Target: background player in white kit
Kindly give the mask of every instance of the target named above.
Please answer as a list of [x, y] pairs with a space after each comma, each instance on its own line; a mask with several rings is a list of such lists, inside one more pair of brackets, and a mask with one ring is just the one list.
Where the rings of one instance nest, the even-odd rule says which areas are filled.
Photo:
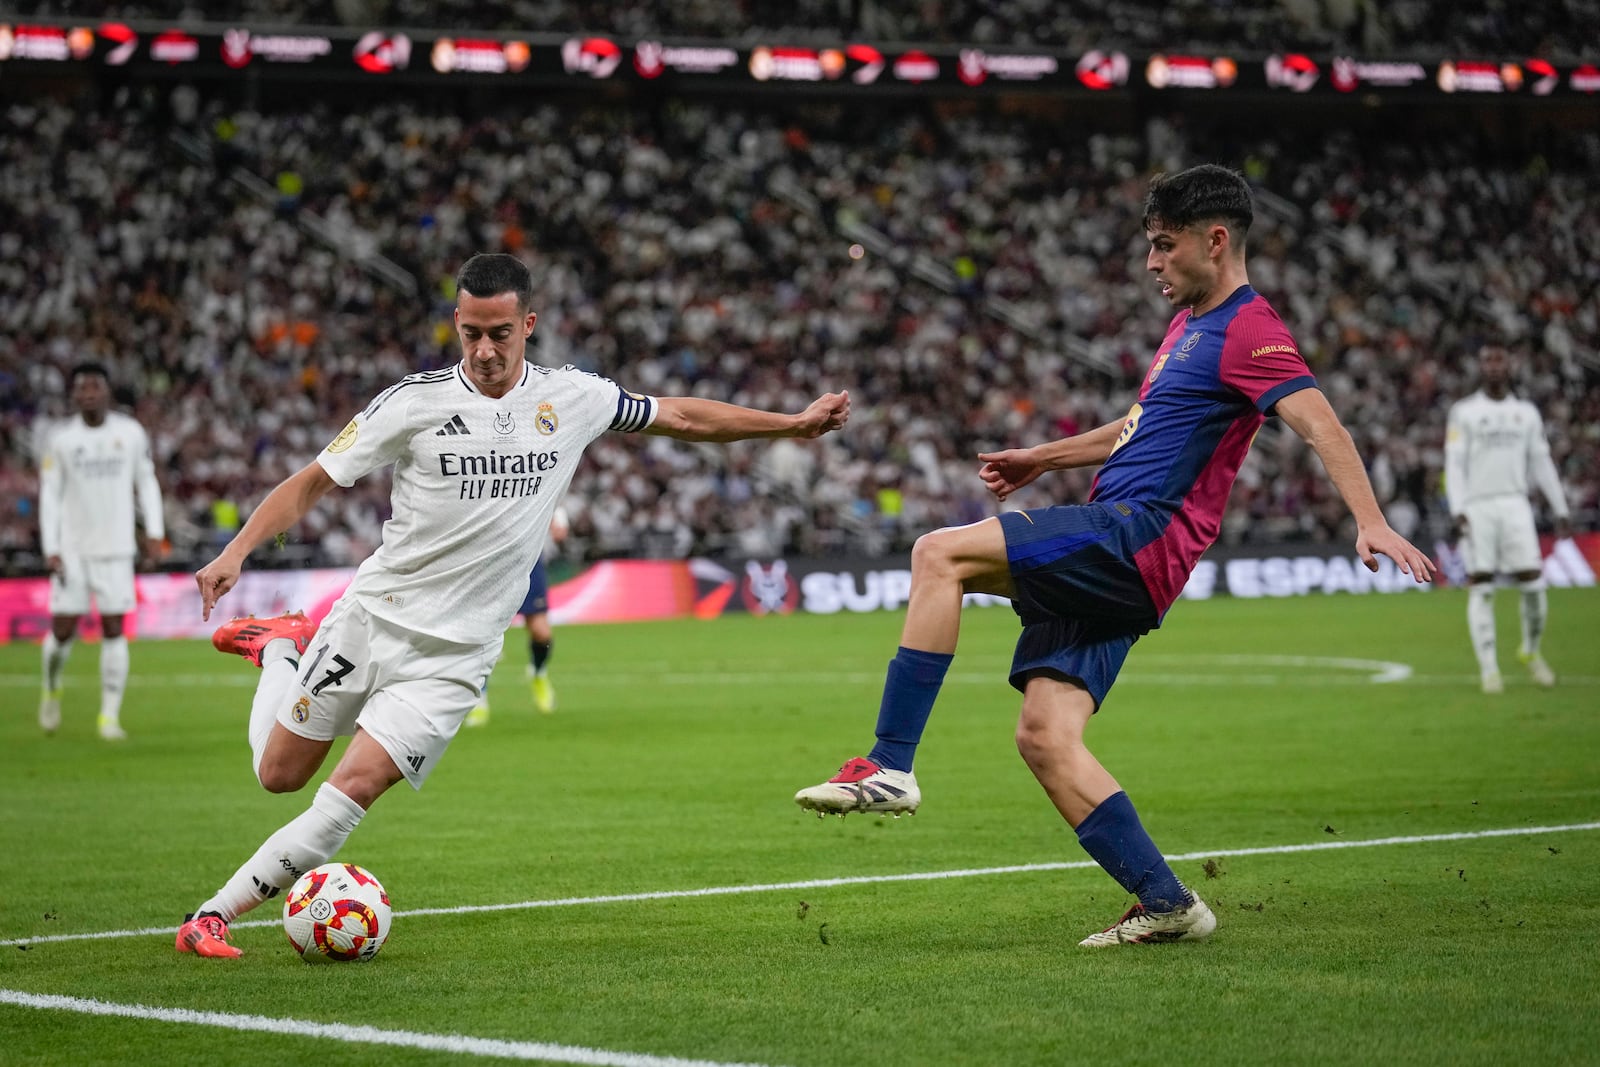
[[[165, 534], [160, 491], [145, 431], [134, 418], [110, 410], [112, 397], [107, 370], [97, 363], [81, 363], [70, 372], [69, 385], [77, 414], [51, 433], [42, 450], [39, 509], [42, 550], [50, 577], [51, 628], [42, 646], [42, 691], [37, 720], [47, 734], [60, 727], [64, 669], [72, 649], [79, 619], [94, 606], [100, 615], [102, 636], [100, 655], [101, 701], [97, 732], [105, 740], [125, 740], [119, 716], [130, 663], [124, 616], [136, 608], [134, 572], [140, 547], [149, 559], [158, 558]], [[144, 543], [136, 541], [135, 500]]]
[[1510, 356], [1503, 346], [1488, 343], [1479, 350], [1480, 390], [1452, 405], [1448, 418], [1445, 480], [1447, 500], [1468, 575], [1468, 627], [1480, 667], [1482, 691], [1490, 694], [1504, 691], [1497, 658], [1493, 601], [1496, 574], [1511, 574], [1521, 593], [1521, 657], [1537, 685], [1554, 686], [1556, 676], [1538, 651], [1546, 623], [1547, 599], [1534, 515], [1528, 496], [1530, 478], [1536, 483], [1556, 517], [1556, 537], [1571, 536], [1568, 506], [1550, 451], [1539, 411], [1530, 403], [1510, 395]]
[[411, 375], [375, 398], [312, 462], [271, 491], [220, 556], [196, 573], [205, 615], [236, 582], [249, 551], [298, 521], [334, 485], [348, 486], [372, 470], [393, 463], [392, 513], [378, 547], [317, 629], [302, 615], [237, 620], [218, 629], [213, 643], [263, 667], [247, 728], [259, 782], [272, 793], [298, 790], [317, 772], [337, 736], [353, 739], [306, 811], [280, 829], [178, 930], [176, 948], [214, 958], [240, 955], [227, 941], [227, 922], [290, 886], [300, 874], [332, 858], [375, 800], [401, 779], [419, 789], [472, 708], [503, 647], [503, 635], [526, 590], [529, 571], [543, 549], [553, 515], [588, 444], [608, 429], [703, 441], [819, 436], [842, 426], [849, 416], [849, 394], [823, 394], [798, 415], [769, 412], [697, 398], [652, 398], [624, 391], [612, 381], [568, 367], [553, 371], [526, 363], [525, 346], [535, 324], [531, 274], [515, 256], [492, 254], [471, 257], [459, 271], [455, 320], [464, 358], [451, 368]]

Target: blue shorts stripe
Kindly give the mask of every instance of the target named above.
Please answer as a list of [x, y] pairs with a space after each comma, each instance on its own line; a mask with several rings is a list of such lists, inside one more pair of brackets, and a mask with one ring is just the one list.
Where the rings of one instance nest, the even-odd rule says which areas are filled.
[[1160, 624], [1160, 618], [1137, 566], [1136, 552], [1161, 536], [1169, 519], [1165, 511], [1127, 502], [1093, 503], [1007, 513], [1000, 516], [1016, 595], [1012, 604], [1024, 624], [1012, 663], [1011, 683], [1021, 690], [1038, 673], [1074, 680], [1090, 692], [1099, 708], [1137, 638]]

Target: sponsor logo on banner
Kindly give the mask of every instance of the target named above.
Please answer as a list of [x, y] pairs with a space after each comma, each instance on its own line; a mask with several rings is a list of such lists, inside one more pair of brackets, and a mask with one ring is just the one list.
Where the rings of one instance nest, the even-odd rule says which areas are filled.
[[1091, 90], [1103, 91], [1126, 85], [1130, 68], [1128, 57], [1122, 52], [1104, 52], [1093, 50], [1081, 56], [1076, 66], [1076, 74], [1080, 83]]
[[603, 37], [571, 38], [564, 42], [561, 50], [564, 69], [569, 74], [582, 74], [598, 80], [609, 78], [621, 66], [622, 50], [615, 42]]
[[634, 70], [643, 78], [654, 79], [668, 72], [679, 74], [717, 74], [737, 65], [739, 61], [738, 52], [733, 48], [710, 46], [668, 46], [656, 41], [640, 41], [634, 46], [633, 61]]
[[1266, 60], [1264, 66], [1267, 83], [1270, 88], [1282, 88], [1301, 93], [1309, 91], [1320, 79], [1320, 69], [1314, 61], [1304, 54], [1292, 53], [1284, 55], [1271, 55]]
[[0, 61], [13, 60], [27, 60], [53, 62], [72, 59], [72, 50], [69, 45], [67, 31], [59, 27], [23, 25], [11, 26], [0, 23]]
[[359, 38], [353, 50], [352, 56], [356, 65], [365, 72], [376, 74], [386, 74], [405, 70], [409, 64], [411, 49], [411, 39], [404, 34], [389, 34], [379, 31], [371, 31]]
[[495, 74], [517, 73], [526, 68], [531, 56], [531, 49], [525, 42], [516, 40], [504, 42], [486, 39], [442, 37], [436, 40], [430, 51], [430, 65], [439, 73], [462, 73]]
[[99, 36], [111, 45], [104, 57], [104, 62], [110, 66], [121, 66], [127, 64], [133, 57], [136, 52], [139, 41], [138, 35], [129, 27], [120, 23], [107, 22], [100, 25], [97, 31]]
[[779, 558], [768, 565], [752, 560], [746, 562], [744, 575], [740, 582], [741, 601], [748, 612], [754, 615], [789, 614], [795, 610], [800, 598], [800, 585], [790, 573], [786, 561]]
[[977, 86], [992, 76], [999, 80], [1020, 81], [1035, 81], [1059, 72], [1059, 60], [1047, 55], [1017, 54], [992, 54], [978, 49], [963, 49], [958, 53], [957, 74], [961, 81], [970, 86]]
[[163, 32], [153, 39], [150, 49], [150, 55], [153, 60], [171, 65], [193, 62], [199, 58], [199, 40], [181, 30], [173, 29]]
[[817, 51], [807, 48], [762, 46], [752, 50], [748, 66], [752, 77], [759, 81], [821, 81], [824, 76], [823, 62]]
[[1487, 62], [1458, 62], [1444, 61], [1439, 66], [1436, 77], [1437, 88], [1446, 93], [1496, 93], [1521, 88], [1521, 69], [1514, 64], [1499, 65]]
[[879, 50], [869, 45], [856, 44], [848, 46], [845, 50], [845, 56], [852, 63], [857, 65], [850, 75], [852, 81], [861, 85], [874, 84], [886, 65], [885, 57]]
[[1426, 81], [1427, 73], [1421, 62], [1407, 61], [1394, 61], [1372, 62], [1358, 60], [1350, 57], [1335, 57], [1330, 63], [1330, 80], [1336, 90], [1343, 92], [1352, 92], [1363, 86], [1382, 88], [1407, 88]]
[[1569, 88], [1574, 91], [1585, 93], [1594, 93], [1600, 90], [1600, 69], [1590, 64], [1585, 64], [1574, 69], [1569, 78]]
[[882, 570], [868, 570], [858, 575], [850, 572], [816, 571], [805, 575], [800, 581], [803, 609], [813, 614], [835, 614], [842, 611], [861, 612], [899, 609], [909, 600], [911, 585], [910, 569], [886, 569]]
[[307, 63], [331, 54], [332, 42], [328, 37], [292, 35], [257, 35], [247, 29], [233, 28], [224, 31], [221, 46], [221, 58], [226, 65], [236, 69], [245, 68], [256, 56], [269, 63]]
[[896, 59], [892, 66], [892, 73], [896, 79], [916, 83], [934, 80], [939, 77], [940, 69], [938, 61], [926, 53], [916, 50], [905, 53]]
[[1176, 88], [1205, 89], [1228, 88], [1237, 79], [1237, 63], [1225, 56], [1208, 59], [1200, 56], [1166, 55], [1156, 54], [1146, 64], [1146, 81], [1154, 89]]
[[1524, 66], [1530, 80], [1529, 88], [1532, 95], [1539, 96], [1550, 95], [1559, 84], [1559, 76], [1554, 66], [1544, 59], [1529, 59]]
[[86, 60], [92, 55], [95, 41], [95, 35], [93, 31], [85, 27], [75, 27], [67, 32], [68, 48], [72, 58], [79, 61]]

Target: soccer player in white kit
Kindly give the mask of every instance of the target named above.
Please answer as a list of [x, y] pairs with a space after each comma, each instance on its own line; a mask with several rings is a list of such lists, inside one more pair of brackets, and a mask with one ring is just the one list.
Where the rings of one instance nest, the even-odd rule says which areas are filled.
[[[141, 547], [147, 558], [157, 559], [165, 535], [161, 496], [147, 435], [135, 419], [112, 410], [108, 370], [96, 363], [81, 363], [70, 372], [69, 383], [77, 414], [49, 435], [42, 452], [39, 509], [42, 549], [50, 579], [51, 628], [42, 645], [42, 690], [38, 713], [39, 726], [49, 735], [60, 727], [64, 669], [75, 640], [78, 620], [94, 606], [101, 620], [99, 737], [108, 741], [126, 739], [119, 717], [130, 664], [124, 617], [136, 609], [135, 566]], [[135, 503], [144, 541], [136, 540]]]
[[1445, 481], [1447, 500], [1468, 575], [1468, 621], [1484, 693], [1501, 693], [1504, 685], [1497, 661], [1493, 599], [1497, 574], [1511, 574], [1521, 592], [1521, 659], [1538, 685], [1554, 686], [1555, 675], [1540, 653], [1540, 642], [1546, 626], [1547, 600], [1534, 514], [1527, 494], [1531, 477], [1555, 514], [1557, 538], [1571, 536], [1568, 504], [1551, 455], [1540, 414], [1532, 404], [1510, 395], [1510, 357], [1504, 346], [1489, 344], [1479, 350], [1481, 389], [1453, 405], [1448, 416]]
[[325, 492], [393, 463], [392, 511], [380, 543], [318, 628], [302, 615], [237, 620], [218, 629], [213, 643], [263, 667], [247, 727], [259, 782], [272, 793], [299, 790], [317, 772], [337, 736], [353, 738], [305, 812], [281, 828], [177, 931], [176, 948], [208, 957], [238, 957], [226, 925], [334, 855], [377, 798], [399, 780], [419, 789], [476, 703], [528, 586], [528, 574], [545, 545], [550, 523], [587, 445], [607, 429], [703, 441], [819, 436], [843, 426], [849, 416], [849, 393], [825, 393], [797, 415], [771, 412], [697, 398], [642, 396], [572, 367], [550, 370], [527, 364], [524, 349], [535, 324], [532, 277], [513, 255], [485, 254], [471, 257], [459, 271], [455, 322], [464, 358], [449, 368], [411, 375], [377, 396], [313, 461], [271, 491], [220, 555], [196, 573], [205, 617], [237, 580], [248, 552], [301, 519]]

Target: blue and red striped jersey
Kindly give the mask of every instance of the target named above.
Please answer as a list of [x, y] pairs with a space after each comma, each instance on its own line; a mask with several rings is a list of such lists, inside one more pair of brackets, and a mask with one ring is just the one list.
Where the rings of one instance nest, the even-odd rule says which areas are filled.
[[1136, 562], [1159, 612], [1164, 612], [1178, 598], [1196, 562], [1218, 535], [1228, 495], [1256, 433], [1281, 397], [1317, 385], [1290, 332], [1265, 298], [1245, 284], [1214, 310], [1195, 317], [1187, 308], [1175, 315], [1142, 383], [1138, 402], [1132, 407], [1110, 458], [1098, 473], [1089, 499], [1102, 502], [1135, 501], [1166, 510], [1170, 517], [1160, 535], [1137, 552]]

